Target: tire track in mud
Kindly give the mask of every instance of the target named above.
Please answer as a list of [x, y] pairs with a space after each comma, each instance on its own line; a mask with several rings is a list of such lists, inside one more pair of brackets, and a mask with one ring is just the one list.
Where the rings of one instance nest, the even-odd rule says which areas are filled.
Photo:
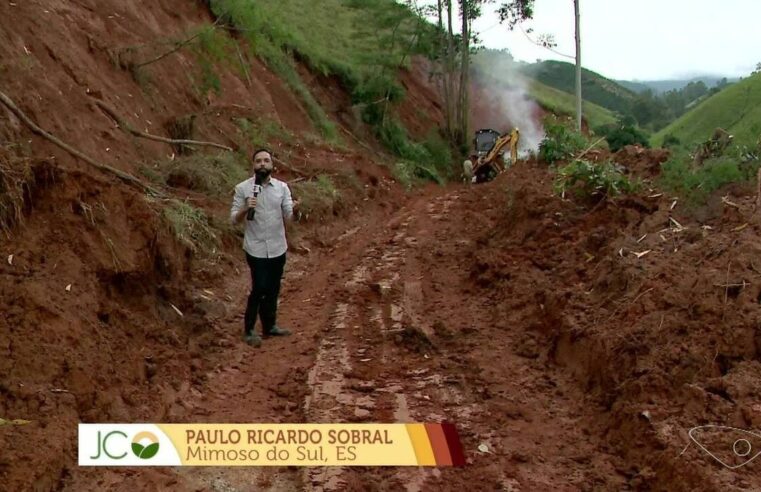
[[[422, 288], [422, 273], [410, 261], [410, 252], [417, 247], [417, 240], [409, 234], [409, 227], [415, 216], [413, 209], [405, 208], [392, 218], [387, 227], [366, 251], [343, 285], [342, 299], [336, 302], [331, 324], [324, 337], [308, 379], [311, 391], [305, 399], [304, 406], [307, 421], [322, 422], [358, 421], [379, 422], [430, 422], [453, 421], [466, 422], [472, 413], [481, 410], [467, 403], [469, 399], [459, 388], [447, 384], [448, 376], [427, 368], [398, 370], [399, 359], [409, 357], [399, 345], [401, 336], [408, 330], [420, 330], [422, 343], [434, 334], [426, 316]], [[313, 468], [304, 472], [312, 490], [325, 491], [360, 488], [368, 484], [369, 474], [348, 468]], [[440, 477], [440, 471], [436, 469], [398, 467], [382, 474], [381, 488], [402, 488], [409, 491], [421, 490], [429, 477]], [[427, 211], [432, 218], [438, 218], [445, 214], [457, 196], [440, 196], [428, 204]], [[436, 413], [420, 408], [419, 401], [440, 403], [442, 409]], [[432, 361], [433, 354], [422, 353], [412, 356], [425, 362]]]
[[333, 319], [309, 380], [315, 383], [305, 403], [307, 421], [428, 422], [455, 422], [461, 436], [468, 462], [467, 468], [449, 469], [403, 467], [364, 469], [351, 468], [313, 469], [307, 472], [311, 490], [452, 490], [477, 484], [498, 490], [577, 490], [591, 484], [620, 484], [616, 458], [608, 454], [595, 421], [601, 410], [585, 400], [584, 393], [562, 368], [518, 354], [530, 320], [521, 312], [499, 320], [498, 310], [471, 288], [467, 278], [476, 236], [473, 228], [462, 232], [460, 209], [474, 206], [471, 195], [467, 201], [458, 192], [419, 197], [390, 218], [358, 260], [338, 292]]

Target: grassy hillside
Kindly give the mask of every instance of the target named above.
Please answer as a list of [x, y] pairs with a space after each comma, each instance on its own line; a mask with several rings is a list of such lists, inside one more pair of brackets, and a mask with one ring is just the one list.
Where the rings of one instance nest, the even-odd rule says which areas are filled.
[[736, 144], [754, 145], [761, 134], [761, 74], [756, 74], [737, 83], [708, 98], [691, 110], [653, 136], [652, 141], [654, 146], [661, 146], [666, 135], [674, 135], [683, 145], [692, 146], [708, 139], [717, 126], [725, 129], [734, 135]]
[[[649, 89], [658, 94], [661, 94], [669, 91], [682, 89], [691, 83], [702, 82], [709, 88], [713, 87], [720, 83], [724, 78], [716, 76], [704, 76], [688, 79], [657, 80], [639, 81], [632, 81], [616, 80], [617, 83], [635, 92], [639, 93]], [[739, 79], [735, 77], [726, 77], [727, 83], [733, 83], [738, 81]]]
[[302, 97], [318, 127], [328, 134], [334, 133], [330, 124], [298, 75], [296, 60], [301, 60], [313, 70], [326, 76], [336, 76], [352, 96], [354, 102], [374, 101], [384, 97], [393, 102], [403, 98], [403, 90], [396, 80], [397, 67], [409, 61], [409, 56], [425, 51], [425, 44], [433, 33], [432, 27], [413, 14], [409, 9], [391, 0], [326, 0], [319, 2], [304, 0], [282, 0], [278, 2], [252, 2], [248, 0], [209, 0], [212, 10], [247, 38], [255, 54], [287, 82], [294, 91]]
[[349, 96], [351, 104], [381, 143], [402, 160], [406, 170], [418, 177], [426, 177], [440, 181], [450, 158], [447, 144], [435, 133], [425, 142], [412, 141], [396, 110], [405, 99], [405, 90], [398, 78], [400, 69], [409, 65], [414, 55], [433, 57], [437, 35], [434, 26], [405, 6], [392, 0], [282, 0], [278, 2], [253, 2], [249, 0], [209, 0], [213, 12], [247, 39], [254, 52], [301, 97], [316, 125], [327, 138], [334, 138], [338, 133], [307, 85], [300, 76], [299, 64], [322, 76], [336, 80]]
[[[628, 113], [636, 96], [634, 92], [599, 74], [590, 70], [582, 68], [582, 91], [584, 99], [615, 112]], [[532, 78], [548, 86], [571, 94], [575, 93], [575, 66], [565, 62], [548, 60], [522, 67], [522, 72]]]
[[[566, 92], [546, 85], [537, 81], [530, 81], [529, 92], [532, 97], [545, 109], [559, 115], [575, 115], [575, 96]], [[589, 127], [596, 128], [602, 125], [613, 123], [617, 120], [614, 113], [607, 109], [591, 102], [585, 100], [582, 107], [583, 111], [583, 117], [587, 122]]]
[[617, 80], [615, 82], [629, 90], [638, 93], [643, 92], [651, 88], [645, 83], [637, 81]]

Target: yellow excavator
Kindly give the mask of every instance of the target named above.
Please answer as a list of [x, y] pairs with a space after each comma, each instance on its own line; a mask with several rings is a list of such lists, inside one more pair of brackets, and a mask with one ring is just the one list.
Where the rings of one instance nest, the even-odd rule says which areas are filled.
[[479, 183], [493, 179], [508, 167], [503, 156], [509, 145], [510, 157], [510, 163], [513, 164], [517, 161], [518, 155], [517, 151], [520, 135], [518, 128], [514, 128], [511, 132], [503, 134], [491, 129], [484, 129], [478, 130], [475, 134], [474, 142], [475, 154], [471, 157], [476, 159], [472, 169], [473, 182]]

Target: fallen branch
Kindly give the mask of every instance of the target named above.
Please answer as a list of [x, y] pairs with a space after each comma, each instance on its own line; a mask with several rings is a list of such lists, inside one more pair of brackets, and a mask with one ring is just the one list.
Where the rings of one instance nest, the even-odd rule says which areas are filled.
[[137, 187], [144, 191], [156, 196], [161, 197], [165, 196], [163, 192], [151, 186], [144, 183], [134, 176], [105, 164], [100, 163], [57, 138], [40, 127], [34, 122], [6, 95], [0, 91], [0, 101], [34, 133], [46, 139], [64, 150], [73, 156], [78, 158], [94, 167], [98, 169], [116, 176], [127, 183]]
[[723, 203], [729, 206], [733, 207], [737, 209], [740, 209], [740, 206], [737, 204], [729, 200], [728, 196], [723, 196], [721, 200], [722, 200]]
[[339, 128], [345, 132], [345, 133], [351, 137], [361, 146], [367, 150], [371, 152], [373, 152], [373, 151], [368, 145], [361, 141], [358, 137], [348, 130], [341, 125], [339, 125]]
[[744, 288], [752, 284], [749, 282], [744, 281], [741, 283], [721, 284], [714, 284], [715, 287], [729, 288], [736, 287], [740, 287]]
[[173, 145], [190, 145], [214, 147], [228, 151], [234, 151], [231, 147], [212, 142], [181, 139], [173, 139], [152, 135], [135, 129], [118, 115], [113, 108], [109, 106], [104, 102], [99, 100], [95, 100], [95, 104], [99, 107], [111, 117], [121, 129], [137, 137], [144, 138]]
[[585, 150], [575, 157], [575, 159], [580, 159], [593, 149], [596, 146], [606, 138], [602, 137], [596, 141], [590, 146]]
[[244, 59], [240, 49], [238, 43], [235, 43], [236, 50], [241, 66], [246, 78], [247, 82], [247, 87], [252, 87], [252, 81], [251, 77], [249, 73], [248, 67]]

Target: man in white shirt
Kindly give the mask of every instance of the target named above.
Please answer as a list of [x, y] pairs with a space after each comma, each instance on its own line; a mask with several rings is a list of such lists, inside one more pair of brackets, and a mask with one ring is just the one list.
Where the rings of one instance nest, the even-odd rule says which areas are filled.
[[253, 155], [253, 166], [254, 176], [236, 185], [231, 211], [231, 221], [235, 225], [245, 221], [245, 229], [243, 247], [251, 273], [252, 287], [248, 300], [244, 321], [244, 341], [258, 348], [261, 344], [261, 339], [254, 330], [257, 314], [261, 320], [263, 337], [289, 335], [290, 331], [276, 326], [277, 305], [281, 280], [286, 260], [287, 241], [286, 236], [286, 223], [292, 220], [294, 206], [290, 190], [286, 183], [272, 177], [273, 163], [272, 153], [266, 149], [259, 149]]

